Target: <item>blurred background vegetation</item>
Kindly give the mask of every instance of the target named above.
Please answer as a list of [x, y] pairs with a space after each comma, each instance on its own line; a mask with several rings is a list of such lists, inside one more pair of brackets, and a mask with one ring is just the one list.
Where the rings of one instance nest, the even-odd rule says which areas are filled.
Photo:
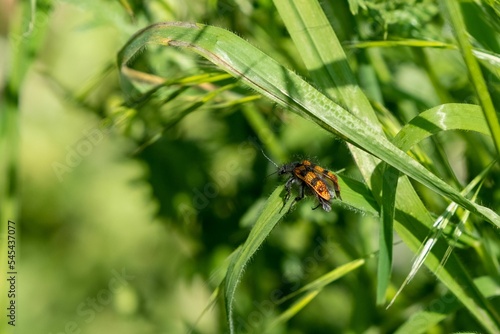
[[[19, 142], [13, 142], [19, 175], [19, 284], [17, 333], [185, 333], [194, 327], [194, 333], [221, 333], [227, 330], [222, 300], [198, 320], [223, 275], [228, 256], [244, 241], [263, 202], [281, 180], [271, 174], [275, 169], [260, 152], [262, 138], [272, 138], [264, 148], [279, 164], [306, 157], [332, 170], [363, 180], [345, 144], [311, 122], [280, 108], [241, 85], [202, 58], [176, 49], [150, 47], [135, 60], [135, 68], [152, 74], [151, 80], [176, 82], [161, 87], [145, 98], [125, 96], [119, 84], [116, 54], [134, 32], [153, 23], [165, 21], [199, 22], [229, 29], [305, 78], [310, 78], [271, 0], [21, 1], [0, 0], [0, 81], [4, 110], [18, 110]], [[368, 48], [356, 47], [356, 42], [392, 40], [432, 40], [449, 43], [453, 38], [434, 1], [321, 1], [362, 87], [379, 112], [387, 134], [395, 135], [391, 124], [405, 124], [421, 111], [446, 102], [477, 103], [459, 52], [451, 49], [426, 49], [403, 47]], [[277, 291], [285, 295], [346, 262], [370, 255], [378, 249], [378, 218], [335, 202], [332, 213], [310, 210], [316, 203], [308, 198], [287, 215], [266, 241], [247, 268], [238, 289], [235, 321], [244, 333], [253, 331], [252, 324], [270, 321], [288, 306], [270, 303]], [[436, 302], [446, 289], [424, 268], [389, 310], [375, 305], [377, 261], [371, 257], [364, 266], [326, 287], [312, 302], [288, 322], [274, 328], [275, 333], [391, 333], [423, 307], [439, 314], [444, 306]], [[489, 163], [494, 151], [490, 138], [474, 133], [446, 132], [425, 141], [422, 147], [430, 159], [425, 164], [450, 184], [463, 187]], [[500, 54], [498, 3], [462, 2], [467, 27], [476, 44], [491, 56]], [[490, 271], [485, 272], [484, 259], [470, 244], [455, 249], [474, 277], [488, 274], [498, 280], [498, 244], [491, 246]], [[431, 332], [481, 331], [483, 326], [460, 307], [432, 328]], [[392, 294], [410, 270], [413, 255], [403, 243], [395, 246]], [[481, 190], [481, 204], [500, 211], [499, 167], [492, 170]], [[416, 188], [430, 212], [440, 215], [449, 202], [417, 184]], [[483, 62], [483, 69], [495, 103], [499, 103], [498, 62]], [[470, 233], [475, 239], [488, 238], [498, 241], [498, 231], [474, 218], [477, 224]]]

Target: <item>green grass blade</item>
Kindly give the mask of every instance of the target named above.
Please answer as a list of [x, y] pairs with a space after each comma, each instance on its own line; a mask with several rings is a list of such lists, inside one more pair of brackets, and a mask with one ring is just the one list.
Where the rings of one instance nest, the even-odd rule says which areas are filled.
[[[421, 245], [413, 264], [411, 270], [387, 307], [391, 306], [406, 285], [412, 280], [427, 258], [431, 253], [432, 249], [444, 231], [444, 230], [450, 221], [451, 217], [455, 214], [458, 207], [457, 204], [452, 202], [449, 205], [443, 214], [434, 222], [432, 230]], [[473, 190], [476, 186], [480, 186], [491, 169], [495, 165], [495, 161], [488, 166], [477, 176], [472, 180], [462, 192], [464, 196]], [[447, 248], [446, 252], [442, 258], [438, 270], [442, 268], [451, 254], [452, 245]], [[470, 213], [467, 211], [463, 218], [466, 220]], [[477, 190], [473, 198], [475, 201], [478, 190]], [[438, 271], [434, 272], [437, 276]]]
[[366, 258], [360, 258], [362, 259], [357, 259], [338, 267], [331, 271], [325, 274], [290, 294], [277, 301], [278, 305], [279, 304], [291, 299], [303, 293], [308, 292], [315, 290], [320, 290], [329, 284], [353, 271], [360, 267], [366, 263]]
[[[437, 324], [458, 310], [463, 306], [457, 298], [453, 295], [449, 293], [432, 302], [430, 307], [424, 310], [419, 311], [412, 315], [409, 320], [399, 327], [394, 333], [399, 334], [411, 333], [414, 334], [427, 333]], [[491, 298], [500, 296], [500, 286], [498, 282], [489, 276], [477, 278], [473, 281], [480, 292], [487, 298]]]
[[286, 322], [311, 302], [325, 286], [346, 275], [365, 264], [366, 259], [357, 259], [341, 266], [323, 275], [317, 279], [294, 292], [279, 300], [277, 303], [282, 303], [295, 297], [301, 294], [304, 294], [286, 310], [280, 315], [269, 325], [269, 329], [278, 325]]
[[351, 42], [345, 45], [349, 48], [372, 48], [379, 47], [390, 48], [402, 46], [412, 47], [427, 48], [457, 49], [455, 48], [457, 47], [452, 44], [436, 41], [415, 40], [409, 39], [403, 40], [393, 40], [373, 41], [369, 41]]
[[[453, 241], [449, 245], [443, 258], [440, 265], [444, 267], [447, 261], [459, 239], [465, 229], [465, 225], [470, 216], [470, 212], [466, 211], [460, 219], [459, 223], [454, 227], [453, 236]], [[475, 202], [481, 189], [484, 182], [484, 178], [478, 186], [474, 194], [471, 199]]]
[[496, 111], [485, 81], [478, 63], [474, 55], [467, 31], [460, 7], [460, 3], [454, 0], [440, 0], [441, 6], [444, 10], [446, 18], [450, 23], [458, 43], [458, 45], [464, 59], [473, 86], [475, 90], [489, 127], [498, 154], [500, 154], [500, 124], [497, 116]]
[[379, 252], [377, 274], [377, 294], [376, 299], [378, 305], [383, 305], [386, 300], [386, 292], [389, 285], [392, 271], [393, 245], [393, 229], [396, 200], [396, 192], [399, 174], [395, 169], [384, 163], [384, 169], [382, 185], [382, 197], [383, 199], [381, 207], [381, 225], [379, 233]]
[[434, 107], [421, 113], [404, 126], [394, 139], [393, 143], [404, 151], [408, 151], [412, 147], [424, 139], [439, 132], [452, 130], [475, 131], [486, 135], [490, 135], [489, 129], [483, 115], [480, 107], [476, 105], [451, 103]]
[[279, 162], [286, 162], [288, 158], [285, 152], [279, 142], [277, 137], [270, 128], [268, 124], [261, 113], [257, 109], [256, 104], [248, 104], [243, 106], [242, 107], [242, 111], [248, 122], [252, 127], [254, 131], [257, 135], [261, 143], [266, 147], [266, 151], [270, 152], [273, 157]]
[[342, 174], [337, 174], [338, 179], [339, 181], [340, 189], [342, 189], [342, 201], [339, 201], [338, 204], [346, 208], [351, 209], [355, 211], [359, 211], [370, 214], [374, 216], [379, 216], [379, 206], [372, 194], [365, 184], [355, 179]]
[[[452, 44], [437, 41], [415, 40], [407, 39], [405, 40], [396, 40], [373, 41], [351, 42], [345, 45], [348, 48], [384, 48], [403, 47], [426, 48], [451, 49], [457, 49], [457, 46]], [[485, 64], [489, 63], [497, 66], [500, 64], [500, 56], [497, 54], [489, 51], [478, 49], [473, 49], [472, 52], [475, 57], [480, 60], [485, 62], [483, 63]]]
[[331, 26], [318, 1], [314, 0], [273, 0], [276, 6], [301, 56], [304, 63], [316, 85], [324, 94], [334, 100], [337, 96], [342, 105], [346, 106], [349, 111], [369, 124], [373, 125], [374, 130], [382, 133], [376, 116], [370, 103], [356, 81], [356, 77], [352, 72], [341, 44]]
[[290, 208], [292, 201], [288, 201], [283, 207], [283, 200], [280, 195], [285, 187], [281, 185], [270, 195], [260, 215], [250, 233], [247, 239], [239, 251], [235, 253], [233, 258], [230, 263], [226, 275], [224, 290], [224, 295], [227, 311], [227, 318], [231, 333], [234, 333], [233, 312], [233, 306], [235, 298], [235, 291], [247, 263], [283, 216]]
[[264, 332], [269, 332], [273, 328], [281, 324], [285, 323], [293, 317], [308, 305], [321, 291], [319, 290], [311, 290], [306, 293], [302, 296], [296, 301], [286, 310], [273, 320], [273, 321]]
[[445, 228], [449, 222], [451, 217], [455, 214], [458, 206], [454, 203], [451, 203], [447, 208], [443, 214], [434, 222], [433, 228], [429, 236], [425, 239], [417, 253], [417, 255], [413, 262], [410, 272], [405, 279], [387, 307], [388, 308], [392, 305], [397, 298], [401, 292], [410, 282], [424, 263], [428, 256], [431, 252], [434, 246], [439, 239]]

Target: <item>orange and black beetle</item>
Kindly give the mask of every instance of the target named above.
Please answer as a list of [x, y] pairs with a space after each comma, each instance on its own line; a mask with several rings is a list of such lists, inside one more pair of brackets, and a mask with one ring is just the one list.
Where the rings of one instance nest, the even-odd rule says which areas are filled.
[[[331, 210], [331, 205], [330, 200], [333, 198], [341, 199], [339, 184], [336, 175], [329, 171], [307, 160], [301, 160], [303, 161], [294, 162], [278, 167], [277, 175], [291, 174], [285, 185], [287, 193], [284, 200], [287, 201], [291, 194], [291, 188], [294, 183], [299, 184], [300, 188], [300, 193], [295, 199], [296, 202], [304, 198], [306, 189], [308, 189], [315, 195], [319, 202], [319, 203], [313, 210], [321, 206], [325, 211], [330, 212]], [[333, 188], [333, 192], [330, 188], [330, 183]]]

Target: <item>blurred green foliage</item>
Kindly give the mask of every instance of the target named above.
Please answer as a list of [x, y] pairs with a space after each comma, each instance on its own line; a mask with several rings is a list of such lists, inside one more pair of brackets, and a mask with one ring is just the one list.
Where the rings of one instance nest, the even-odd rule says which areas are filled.
[[[102, 1], [50, 0], [26, 2], [0, 1], [1, 22], [0, 85], [3, 110], [16, 110], [21, 137], [15, 152], [19, 177], [19, 262], [18, 333], [197, 333], [220, 333], [228, 331], [222, 299], [203, 314], [228, 265], [228, 256], [244, 242], [264, 201], [281, 181], [261, 152], [262, 133], [252, 120], [252, 111], [261, 115], [277, 144], [262, 148], [280, 163], [306, 158], [361, 181], [362, 177], [345, 144], [311, 122], [269, 103], [200, 57], [174, 48], [149, 48], [134, 60], [134, 68], [151, 74], [140, 88], [147, 95], [125, 96], [119, 82], [116, 54], [134, 32], [152, 23], [167, 21], [201, 22], [226, 28], [251, 42], [270, 56], [310, 80], [308, 73], [271, 0], [202, 0]], [[244, 334], [272, 321], [293, 302], [274, 302], [344, 263], [367, 257], [365, 265], [323, 289], [315, 300], [285, 324], [274, 327], [272, 333], [392, 333], [423, 308], [439, 314], [452, 299], [434, 276], [423, 269], [389, 310], [376, 306], [376, 260], [367, 256], [378, 250], [378, 218], [336, 203], [331, 213], [311, 209], [316, 203], [309, 197], [294, 208], [271, 234], [247, 268], [236, 293], [235, 324]], [[452, 36], [434, 1], [350, 1], [322, 1], [323, 9], [345, 47], [351, 67], [379, 114], [385, 132], [393, 136], [404, 124], [426, 109], [448, 102], [478, 103], [461, 58], [456, 50], [405, 47], [357, 48], [355, 42], [391, 40], [433, 40], [452, 44]], [[497, 156], [491, 138], [474, 133], [445, 132], [425, 141], [421, 148], [428, 159], [422, 162], [449, 184], [462, 188]], [[494, 102], [498, 108], [499, 6], [467, 2], [462, 9], [475, 47], [493, 57], [480, 63]], [[498, 230], [472, 216], [465, 232], [473, 241], [459, 243], [455, 250], [472, 277], [489, 277], [498, 281]], [[483, 326], [464, 309], [456, 308], [428, 332], [483, 331]], [[389, 294], [393, 294], [410, 270], [413, 255], [403, 243], [395, 246], [393, 281]], [[486, 179], [480, 194], [480, 203], [500, 212], [499, 170], [496, 165]], [[438, 217], [449, 203], [426, 188], [414, 184], [427, 208]], [[0, 331], [12, 330], [2, 321]], [[491, 302], [500, 309], [498, 297]]]

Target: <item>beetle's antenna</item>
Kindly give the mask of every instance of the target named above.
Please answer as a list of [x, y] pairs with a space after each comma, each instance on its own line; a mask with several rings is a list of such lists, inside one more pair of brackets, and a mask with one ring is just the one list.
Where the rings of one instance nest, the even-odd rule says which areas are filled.
[[277, 173], [278, 171], [277, 169], [276, 171], [266, 176], [266, 178]]
[[278, 168], [279, 168], [279, 166], [267, 156], [264, 152], [262, 148], [260, 148], [262, 153], [266, 158], [268, 161], [269, 161]]

